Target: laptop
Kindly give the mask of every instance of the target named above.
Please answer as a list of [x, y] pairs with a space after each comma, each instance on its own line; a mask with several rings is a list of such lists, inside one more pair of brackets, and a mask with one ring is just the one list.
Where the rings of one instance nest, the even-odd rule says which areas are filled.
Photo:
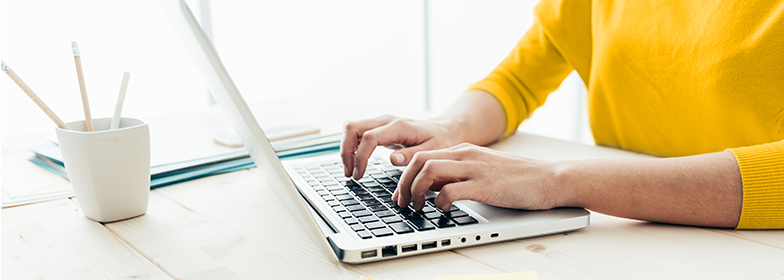
[[310, 234], [321, 251], [335, 262], [366, 263], [516, 239], [533, 237], [577, 230], [588, 226], [590, 214], [583, 208], [564, 208], [542, 211], [530, 211], [502, 208], [470, 201], [456, 201], [448, 211], [441, 211], [432, 204], [434, 193], [428, 193], [429, 203], [420, 211], [398, 207], [390, 200], [403, 170], [379, 158], [370, 159], [365, 177], [358, 180], [344, 177], [339, 155], [334, 155], [334, 161], [298, 164], [281, 162], [266, 137], [225, 68], [212, 44], [203, 32], [184, 0], [161, 0], [160, 4], [202, 75], [211, 93], [241, 138], [250, 155], [268, 183], [293, 214], [306, 232]]

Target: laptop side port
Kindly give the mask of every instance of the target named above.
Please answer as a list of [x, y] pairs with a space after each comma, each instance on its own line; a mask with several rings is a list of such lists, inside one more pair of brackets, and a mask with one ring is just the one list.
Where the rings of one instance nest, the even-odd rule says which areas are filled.
[[490, 237], [493, 238], [497, 238], [499, 235], [499, 233], [495, 232], [497, 233], [492, 233]]
[[382, 247], [382, 257], [387, 257], [396, 256], [397, 254], [397, 246], [395, 245], [393, 246], [386, 246]]
[[451, 245], [451, 239], [443, 239], [445, 240], [441, 240], [441, 245], [442, 247]]
[[428, 242], [422, 243], [422, 250], [434, 248], [438, 247], [437, 246], [437, 241], [431, 241], [433, 242]]
[[377, 255], [378, 250], [374, 250], [376, 249], [372, 250], [364, 251], [361, 252], [361, 258], [363, 259], [367, 258], [376, 257]]
[[403, 245], [401, 249], [402, 253], [410, 252], [412, 251], [416, 251], [417, 249], [417, 244], [410, 244], [408, 245]]

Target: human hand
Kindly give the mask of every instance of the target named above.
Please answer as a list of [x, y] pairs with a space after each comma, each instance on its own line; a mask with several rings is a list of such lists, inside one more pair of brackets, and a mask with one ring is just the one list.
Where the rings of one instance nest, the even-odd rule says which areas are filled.
[[440, 120], [412, 120], [387, 115], [366, 120], [347, 122], [344, 126], [344, 135], [341, 145], [340, 152], [344, 166], [344, 173], [347, 178], [352, 176], [356, 179], [360, 179], [364, 174], [368, 159], [377, 146], [383, 145], [398, 149], [390, 155], [391, 164], [398, 165], [407, 165], [415, 153], [419, 151], [447, 148], [457, 143], [456, 134], [450, 131], [451, 126], [448, 121]]
[[556, 163], [519, 157], [482, 147], [464, 143], [447, 149], [420, 152], [415, 155], [401, 177], [398, 187], [393, 196], [393, 200], [401, 207], [407, 206], [413, 199], [413, 206], [417, 211], [425, 205], [425, 194], [428, 190], [440, 191], [435, 200], [436, 207], [447, 211], [454, 200], [471, 200], [496, 206], [534, 210], [566, 206], [571, 195], [569, 191], [557, 185], [558, 168]]

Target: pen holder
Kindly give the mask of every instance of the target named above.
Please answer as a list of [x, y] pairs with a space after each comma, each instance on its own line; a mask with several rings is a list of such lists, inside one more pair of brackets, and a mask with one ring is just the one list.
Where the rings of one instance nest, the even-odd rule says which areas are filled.
[[148, 125], [143, 121], [132, 118], [121, 118], [119, 129], [109, 130], [111, 118], [93, 119], [95, 132], [86, 132], [84, 121], [78, 121], [67, 124], [73, 130], [55, 129], [67, 173], [80, 206], [86, 217], [99, 222], [111, 222], [131, 218], [144, 214], [147, 210], [150, 185], [150, 139]]

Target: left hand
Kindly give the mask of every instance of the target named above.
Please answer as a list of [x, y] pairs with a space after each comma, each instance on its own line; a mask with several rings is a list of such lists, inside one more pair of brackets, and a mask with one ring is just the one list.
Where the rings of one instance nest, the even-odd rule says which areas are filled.
[[417, 211], [425, 205], [425, 194], [427, 190], [440, 191], [435, 200], [436, 207], [447, 211], [454, 200], [471, 200], [497, 206], [512, 208], [535, 210], [566, 206], [570, 193], [557, 185], [556, 176], [558, 172], [556, 163], [519, 157], [486, 148], [465, 143], [450, 148], [432, 151], [423, 151], [416, 153], [401, 178], [393, 198], [401, 207], [406, 207], [413, 199], [413, 206]]

